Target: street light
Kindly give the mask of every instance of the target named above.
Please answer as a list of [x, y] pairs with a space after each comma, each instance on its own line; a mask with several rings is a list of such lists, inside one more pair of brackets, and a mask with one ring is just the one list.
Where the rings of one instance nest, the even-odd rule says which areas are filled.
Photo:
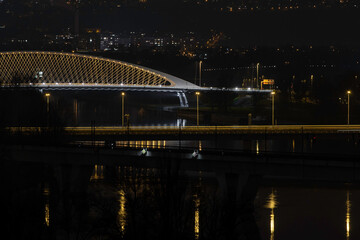
[[124, 102], [125, 92], [121, 92], [122, 100], [122, 127], [124, 127]]
[[199, 61], [199, 85], [201, 88], [201, 81], [202, 67], [202, 61]]
[[50, 93], [45, 93], [47, 107], [46, 109], [46, 113], [47, 117], [46, 115], [47, 120], [46, 118], [47, 123], [47, 127], [49, 127], [50, 119], [49, 113], [50, 107], [49, 108], [50, 102], [50, 95], [51, 97]]
[[261, 63], [257, 63], [256, 68], [257, 66], [257, 78], [256, 87], [259, 88], [259, 64]]
[[199, 98], [200, 92], [195, 92], [197, 99], [197, 126], [199, 126]]
[[45, 96], [47, 100], [46, 103], [47, 101], [47, 113], [49, 113], [49, 109], [50, 95], [51, 97], [50, 93], [46, 93]]
[[276, 125], [273, 123], [275, 123], [274, 118], [274, 103], [275, 91], [273, 91], [271, 92], [272, 100], [272, 125]]
[[348, 107], [348, 110], [347, 121], [348, 126], [350, 122], [350, 97], [351, 91], [349, 90], [347, 91], [348, 99], [347, 103]]

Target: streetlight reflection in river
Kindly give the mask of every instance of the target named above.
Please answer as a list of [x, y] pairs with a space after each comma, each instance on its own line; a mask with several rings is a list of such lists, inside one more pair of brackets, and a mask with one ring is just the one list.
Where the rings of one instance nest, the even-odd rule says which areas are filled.
[[200, 235], [200, 224], [199, 215], [200, 199], [199, 197], [196, 193], [194, 196], [195, 211], [194, 218], [194, 226], [195, 240], [198, 240]]
[[125, 232], [126, 222], [126, 199], [124, 190], [121, 189], [118, 193], [119, 193], [119, 205], [120, 203], [118, 214], [118, 224], [121, 235], [124, 236]]
[[349, 190], [347, 190], [347, 194], [346, 207], [346, 239], [349, 240], [350, 238], [350, 217], [351, 203], [349, 197]]
[[265, 207], [270, 209], [271, 210], [270, 215], [270, 240], [274, 240], [275, 226], [275, 218], [274, 209], [277, 207], [278, 203], [276, 200], [276, 191], [275, 193], [273, 189], [269, 196], [267, 200], [267, 205], [266, 203]]
[[50, 225], [50, 210], [49, 197], [50, 193], [49, 186], [48, 184], [45, 184], [43, 191], [43, 195], [45, 199], [45, 206], [44, 215], [45, 221], [44, 221], [46, 226], [49, 227]]

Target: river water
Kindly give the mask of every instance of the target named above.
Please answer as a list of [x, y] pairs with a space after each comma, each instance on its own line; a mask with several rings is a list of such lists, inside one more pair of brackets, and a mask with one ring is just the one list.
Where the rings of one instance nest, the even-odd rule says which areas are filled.
[[[136, 169], [119, 167], [108, 169], [104, 166], [95, 165], [93, 169], [84, 203], [89, 207], [82, 218], [90, 225], [81, 227], [81, 223], [71, 222], [85, 231], [78, 233], [82, 236], [90, 235], [92, 239], [261, 239], [279, 240], [294, 239], [307, 239], [311, 240], [326, 239], [332, 240], [343, 239], [359, 239], [360, 231], [357, 225], [360, 220], [360, 190], [354, 185], [324, 185], [320, 186], [298, 183], [294, 186], [286, 183], [266, 183], [259, 187], [254, 201], [253, 218], [235, 203], [229, 203], [221, 197], [216, 180], [210, 176], [199, 172], [175, 179], [168, 176], [164, 178], [163, 172], [152, 169]], [[53, 207], [45, 201], [43, 211], [44, 225], [51, 230], [51, 225], [58, 223], [57, 216], [50, 211], [58, 211], [58, 207]], [[43, 196], [48, 196], [51, 189], [46, 188]], [[62, 232], [55, 228], [57, 234]], [[55, 222], [50, 216], [54, 215]], [[223, 201], [230, 205], [225, 206]], [[56, 227], [62, 229], [62, 225]]]
[[[338, 184], [327, 182], [315, 183], [309, 182], [280, 180], [274, 181], [262, 180], [256, 188], [255, 196], [247, 202], [234, 198], [227, 198], [216, 173], [187, 171], [177, 171], [167, 166], [160, 168], [140, 168], [135, 166], [109, 165], [82, 165], [66, 161], [59, 163], [42, 163], [41, 159], [26, 159], [15, 161], [5, 154], [1, 154], [1, 168], [3, 173], [0, 180], [3, 191], [3, 217], [8, 220], [4, 225], [5, 233], [11, 234], [14, 239], [192, 239], [224, 239], [317, 240], [360, 239], [360, 229], [356, 227], [360, 222], [360, 188], [356, 183]], [[346, 136], [336, 139], [313, 136], [290, 136], [288, 140], [262, 139], [225, 141], [220, 139], [216, 147], [237, 150], [250, 150], [258, 154], [266, 151], [276, 151], [301, 153], [358, 154], [358, 142], [355, 136]], [[129, 144], [133, 147], [164, 148], [178, 147], [179, 141], [149, 141], [117, 142], [116, 145]], [[180, 146], [203, 150], [215, 147], [213, 141], [183, 141]]]

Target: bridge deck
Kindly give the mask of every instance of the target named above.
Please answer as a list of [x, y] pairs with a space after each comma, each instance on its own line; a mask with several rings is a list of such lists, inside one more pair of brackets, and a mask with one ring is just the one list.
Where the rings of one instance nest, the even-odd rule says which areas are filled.
[[[139, 126], [121, 127], [115, 126], [101, 127], [103, 126], [95, 127], [65, 127], [63, 132], [67, 135], [113, 135], [176, 135], [180, 134], [185, 135], [211, 135], [215, 134], [230, 135], [253, 134], [339, 134], [360, 133], [360, 125], [277, 125], [273, 126], [269, 125], [250, 125], [248, 126], [187, 126], [183, 127], [169, 126]], [[11, 127], [7, 129], [12, 133], [20, 132], [24, 134], [34, 134], [49, 131], [49, 129], [40, 127]]]

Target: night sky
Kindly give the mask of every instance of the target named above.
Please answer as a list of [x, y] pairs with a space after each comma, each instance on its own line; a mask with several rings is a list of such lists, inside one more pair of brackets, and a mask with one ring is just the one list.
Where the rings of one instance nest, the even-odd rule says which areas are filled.
[[[211, 30], [224, 33], [230, 45], [235, 47], [260, 45], [269, 46], [275, 46], [292, 44], [299, 45], [348, 45], [358, 46], [360, 42], [360, 34], [356, 34], [360, 27], [359, 8], [343, 8], [301, 9], [289, 11], [260, 11], [226, 12], [200, 5], [189, 4], [177, 1], [158, 1], [154, 4], [123, 4], [117, 8], [102, 5], [93, 0], [93, 3], [85, 6], [81, 6], [80, 13], [80, 28], [98, 27], [105, 31], [119, 32], [124, 31], [163, 32], [181, 32], [192, 31], [202, 34], [209, 34]], [[32, 34], [37, 31], [57, 34], [68, 28], [73, 28], [73, 22], [74, 12], [72, 7], [65, 4], [63, 0], [55, 1], [53, 6], [46, 8], [36, 5], [27, 4], [21, 5], [23, 1], [5, 0], [0, 5], [0, 24], [6, 24], [6, 34]]]

